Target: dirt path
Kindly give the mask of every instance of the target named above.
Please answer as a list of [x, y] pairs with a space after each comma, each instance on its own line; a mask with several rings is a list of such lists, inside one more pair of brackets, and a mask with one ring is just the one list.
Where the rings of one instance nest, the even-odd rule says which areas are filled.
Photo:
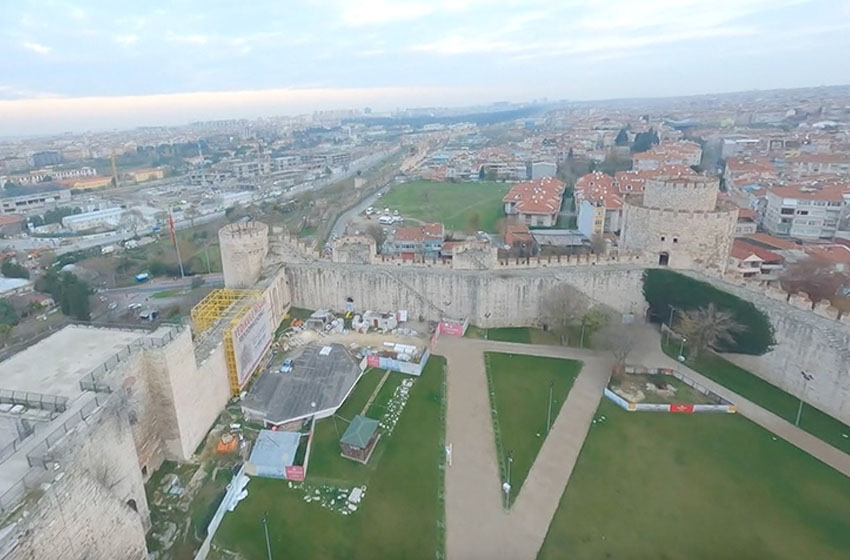
[[[436, 352], [448, 358], [447, 440], [453, 446], [453, 463], [446, 471], [446, 493], [447, 555], [449, 559], [515, 559], [534, 558], [542, 543], [577, 458], [610, 372], [610, 361], [590, 351], [559, 347], [443, 337]], [[483, 356], [484, 351], [494, 351], [576, 359], [582, 360], [584, 365], [533, 466], [511, 511], [506, 513], [502, 507], [502, 497]]]

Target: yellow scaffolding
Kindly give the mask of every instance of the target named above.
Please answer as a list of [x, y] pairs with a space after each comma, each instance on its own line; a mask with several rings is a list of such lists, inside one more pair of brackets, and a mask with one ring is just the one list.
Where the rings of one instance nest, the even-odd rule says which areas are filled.
[[[192, 309], [191, 316], [194, 331], [196, 336], [206, 332], [214, 327], [218, 328], [225, 346], [225, 357], [232, 396], [238, 396], [241, 390], [236, 362], [234, 342], [232, 332], [246, 313], [262, 294], [256, 290], [217, 289], [211, 292]], [[252, 376], [257, 372], [252, 372]]]

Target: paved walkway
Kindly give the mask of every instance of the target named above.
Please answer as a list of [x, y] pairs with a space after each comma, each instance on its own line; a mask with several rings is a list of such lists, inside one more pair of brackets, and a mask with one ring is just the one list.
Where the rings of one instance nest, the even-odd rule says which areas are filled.
[[[606, 353], [572, 348], [441, 337], [436, 353], [446, 356], [448, 364], [447, 440], [453, 445], [453, 465], [446, 470], [446, 549], [449, 560], [506, 559], [532, 559], [536, 557], [569, 479], [601, 397], [613, 362]], [[584, 365], [534, 463], [510, 512], [503, 511], [499, 474], [483, 355], [487, 351], [493, 351], [575, 359], [581, 360]], [[850, 478], [850, 456], [827, 444], [770, 412], [670, 358], [661, 351], [659, 333], [651, 327], [646, 327], [629, 361], [652, 367], [668, 367], [675, 368], [736, 405], [739, 413], [846, 475]]]
[[[530, 559], [536, 556], [568, 481], [607, 381], [611, 360], [589, 351], [569, 348], [443, 337], [436, 352], [444, 355], [448, 362], [447, 440], [453, 445], [453, 465], [446, 470], [446, 546], [448, 559]], [[537, 458], [510, 513], [503, 510], [498, 466], [483, 355], [486, 350], [583, 360], [584, 365]]]

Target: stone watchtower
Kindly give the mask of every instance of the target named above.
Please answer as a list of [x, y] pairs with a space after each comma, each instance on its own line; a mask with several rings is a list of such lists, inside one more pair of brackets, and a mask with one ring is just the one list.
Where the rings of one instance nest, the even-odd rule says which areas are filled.
[[644, 193], [627, 196], [623, 209], [623, 223], [620, 243], [624, 250], [630, 252], [642, 252], [655, 258], [659, 266], [669, 266], [673, 268], [699, 270], [722, 276], [725, 272], [732, 244], [738, 211], [733, 205], [718, 200], [719, 184], [718, 179], [695, 174], [664, 175], [646, 182]]
[[261, 275], [264, 259], [269, 249], [268, 225], [260, 222], [249, 221], [230, 224], [219, 229], [219, 239], [225, 288], [251, 288], [256, 284]]

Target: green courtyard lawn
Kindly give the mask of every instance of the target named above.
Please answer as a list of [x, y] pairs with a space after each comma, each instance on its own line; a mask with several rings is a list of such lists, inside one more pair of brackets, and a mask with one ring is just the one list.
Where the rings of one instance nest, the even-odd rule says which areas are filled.
[[850, 479], [739, 415], [676, 415], [626, 412], [603, 398], [539, 555], [539, 559], [649, 558], [711, 560], [719, 558], [786, 559], [816, 558], [822, 560], [847, 558], [850, 547]]
[[559, 345], [559, 340], [557, 335], [549, 331], [543, 331], [542, 329], [531, 327], [507, 327], [484, 329], [473, 326], [469, 326], [465, 335], [466, 337], [492, 340], [497, 341], [538, 344], [545, 345]]
[[506, 479], [506, 456], [509, 450], [512, 454], [511, 473], [511, 503], [519, 495], [524, 481], [547, 435], [546, 431], [550, 384], [552, 384], [552, 407], [551, 420], [553, 424], [582, 366], [580, 361], [543, 357], [488, 352], [484, 354], [490, 392], [497, 451], [503, 480]]
[[[694, 370], [722, 385], [790, 422], [795, 422], [800, 402], [798, 398], [714, 353], [705, 353], [695, 358], [689, 357], [685, 363]], [[845, 424], [808, 404], [804, 404], [800, 424], [801, 428], [829, 444], [850, 455], [850, 427]], [[676, 340], [671, 340], [664, 347], [665, 353], [674, 358], [679, 355], [680, 343]], [[687, 345], [684, 352], [687, 356]]]
[[410, 218], [424, 222], [442, 222], [447, 230], [474, 232], [478, 230], [496, 233], [498, 221], [504, 217], [502, 199], [512, 185], [505, 183], [444, 183], [425, 181], [414, 181], [396, 186], [376, 203], [376, 207], [398, 210], [404, 218]]
[[[266, 558], [262, 524], [263, 515], [266, 511], [273, 558], [362, 559], [385, 558], [432, 559], [442, 557], [444, 548], [442, 528], [444, 515], [442, 497], [444, 446], [443, 407], [445, 359], [432, 355], [421, 377], [416, 379], [408, 401], [391, 436], [380, 439], [368, 467], [340, 457], [333, 420], [328, 419], [318, 422], [307, 477], [307, 484], [313, 484], [314, 477], [347, 481], [341, 487], [348, 488], [363, 484], [367, 485], [366, 494], [357, 511], [347, 516], [316, 503], [305, 503], [303, 490], [290, 487], [286, 480], [253, 478], [248, 486], [248, 497], [232, 512], [227, 514], [214, 539], [213, 548], [225, 548], [246, 559]], [[384, 372], [375, 370], [361, 380], [372, 383], [371, 388], [359, 385], [338, 413], [348, 419], [361, 411]], [[334, 446], [323, 444], [328, 434], [332, 434]], [[214, 551], [212, 558], [231, 557]], [[344, 421], [337, 419], [339, 429], [344, 430]]]

